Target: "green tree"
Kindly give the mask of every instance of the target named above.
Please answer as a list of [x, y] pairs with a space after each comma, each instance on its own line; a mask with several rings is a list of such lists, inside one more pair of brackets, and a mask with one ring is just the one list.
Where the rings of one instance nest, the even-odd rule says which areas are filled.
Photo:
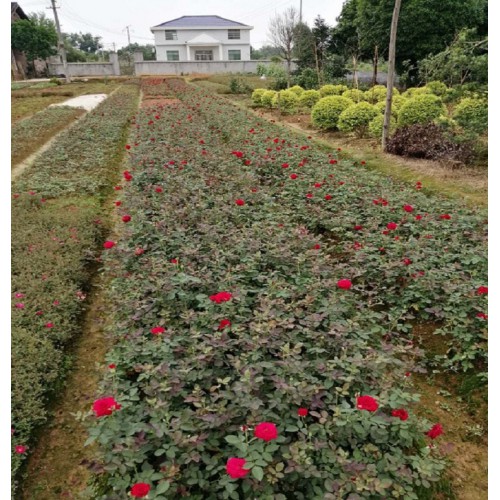
[[117, 51], [119, 58], [127, 57], [132, 54], [136, 51], [142, 51], [143, 55], [145, 61], [152, 61], [156, 59], [155, 50], [155, 45], [149, 44], [141, 45], [137, 43], [132, 43], [122, 48]]
[[44, 13], [30, 14], [30, 19], [18, 20], [11, 24], [11, 47], [25, 53], [28, 60], [33, 61], [37, 59], [45, 59], [53, 55], [57, 54], [57, 48], [58, 38], [54, 23], [46, 17]]
[[85, 53], [90, 53], [94, 54], [102, 48], [101, 37], [98, 36], [94, 36], [90, 33], [81, 33], [72, 33], [65, 35], [73, 47]]
[[299, 71], [300, 71], [306, 68], [311, 68], [315, 66], [315, 40], [311, 30], [307, 24], [303, 23], [298, 23], [294, 29], [294, 39], [293, 56], [296, 61]]

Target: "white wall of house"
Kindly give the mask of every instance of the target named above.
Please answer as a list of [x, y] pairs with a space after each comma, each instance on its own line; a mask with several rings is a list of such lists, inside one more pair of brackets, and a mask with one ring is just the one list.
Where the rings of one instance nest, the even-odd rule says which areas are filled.
[[[177, 35], [177, 40], [165, 40], [165, 30], [154, 30], [157, 61], [167, 61], [167, 50], [172, 51], [179, 50], [179, 60], [184, 61], [188, 60], [195, 61], [195, 50], [213, 50], [213, 61], [228, 60], [229, 50], [241, 50], [241, 60], [250, 60], [250, 30], [246, 29], [240, 29], [240, 40], [228, 40], [228, 29], [204, 29], [176, 29]], [[195, 46], [189, 45], [189, 58], [187, 52], [187, 43], [204, 33], [205, 34], [218, 40], [220, 44]], [[222, 45], [222, 59], [221, 54], [220, 45]]]

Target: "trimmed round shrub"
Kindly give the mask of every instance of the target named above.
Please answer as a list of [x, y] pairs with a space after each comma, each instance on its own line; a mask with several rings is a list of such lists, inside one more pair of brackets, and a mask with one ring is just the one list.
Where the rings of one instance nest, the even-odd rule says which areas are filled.
[[275, 108], [279, 108], [281, 112], [288, 114], [295, 112], [297, 108], [299, 99], [296, 93], [289, 89], [277, 92], [274, 96], [272, 100], [272, 106]]
[[414, 97], [418, 95], [429, 94], [431, 94], [431, 91], [425, 86], [421, 87], [412, 87], [407, 89], [402, 95], [402, 96], [406, 98], [410, 98]]
[[342, 112], [350, 106], [354, 105], [353, 101], [341, 96], [333, 95], [335, 96], [329, 96], [322, 98], [316, 103], [312, 109], [311, 118], [314, 125], [324, 129], [333, 129], [337, 128], [338, 120]]
[[453, 113], [453, 117], [460, 126], [469, 131], [480, 134], [485, 132], [488, 127], [488, 105], [486, 100], [470, 98], [463, 98], [455, 108]]
[[442, 96], [446, 94], [448, 87], [443, 82], [439, 81], [432, 81], [427, 83], [425, 87], [432, 93], [438, 96]]
[[304, 90], [301, 86], [297, 85], [291, 86], [288, 90], [295, 93], [298, 97], [299, 96], [304, 92]]
[[[399, 95], [393, 95], [391, 110], [391, 113], [396, 119], [398, 114], [401, 107], [406, 100], [405, 98], [398, 94]], [[383, 100], [373, 105], [379, 112], [383, 114], [385, 113], [385, 108], [386, 104], [385, 100]]]
[[304, 107], [311, 108], [318, 102], [321, 97], [319, 91], [315, 90], [305, 90], [299, 97], [299, 106]]
[[266, 89], [259, 88], [254, 90], [251, 97], [254, 104], [260, 106], [262, 105], [261, 99], [263, 94], [268, 90]]
[[262, 94], [261, 98], [261, 102], [262, 106], [269, 108], [273, 107], [272, 106], [273, 99], [277, 92], [273, 90], [267, 90]]
[[365, 99], [367, 102], [374, 104], [381, 101], [386, 99], [387, 92], [387, 88], [382, 85], [375, 85], [364, 93]]
[[360, 102], [365, 101], [365, 93], [362, 91], [358, 89], [349, 89], [342, 94], [342, 96], [347, 98], [350, 99], [356, 103]]
[[447, 116], [443, 115], [442, 115], [435, 119], [434, 119], [433, 123], [437, 125], [444, 130], [453, 131], [457, 128], [458, 124], [455, 120]]
[[334, 85], [329, 84], [322, 86], [319, 90], [321, 97], [324, 97], [332, 95], [341, 95], [346, 91], [348, 90], [348, 87], [344, 85]]
[[372, 104], [365, 102], [360, 102], [345, 109], [339, 116], [338, 125], [339, 130], [343, 132], [355, 132], [357, 136], [362, 137], [366, 134], [369, 124], [379, 113]]
[[431, 122], [436, 118], [443, 114], [446, 114], [446, 109], [439, 97], [432, 94], [421, 94], [407, 100], [401, 107], [398, 114], [398, 128], [409, 125], [418, 124], [423, 124]]
[[[379, 114], [369, 122], [368, 128], [369, 136], [376, 139], [380, 139], [382, 136], [383, 127], [384, 119], [384, 114]], [[391, 115], [390, 123], [389, 128], [389, 134], [392, 134], [396, 129], [396, 119]]]

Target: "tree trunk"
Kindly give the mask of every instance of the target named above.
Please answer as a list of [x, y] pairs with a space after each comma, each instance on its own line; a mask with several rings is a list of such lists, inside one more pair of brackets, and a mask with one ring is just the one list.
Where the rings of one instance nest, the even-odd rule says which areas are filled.
[[316, 41], [314, 39], [314, 49], [316, 68], [318, 81], [318, 85], [321, 86], [322, 86], [321, 75], [319, 63], [319, 59], [318, 57]]
[[291, 59], [289, 58], [287, 58], [287, 88], [290, 88], [291, 86]]
[[394, 81], [395, 62], [396, 50], [396, 44], [397, 28], [401, 4], [401, 0], [395, 0], [391, 26], [389, 49], [388, 70], [387, 93], [383, 127], [382, 136], [382, 147], [383, 151], [386, 151], [387, 145], [387, 140], [389, 133], [393, 91]]
[[373, 86], [377, 85], [378, 62], [378, 45], [375, 45], [374, 51], [373, 62], [373, 73], [372, 84]]
[[358, 89], [358, 83], [357, 66], [358, 58], [357, 54], [353, 54], [352, 56], [353, 66], [353, 87], [357, 89]]

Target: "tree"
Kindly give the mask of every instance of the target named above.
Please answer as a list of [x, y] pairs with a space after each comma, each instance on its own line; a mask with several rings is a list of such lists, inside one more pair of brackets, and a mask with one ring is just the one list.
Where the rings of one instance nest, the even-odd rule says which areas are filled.
[[132, 43], [122, 48], [117, 51], [119, 58], [127, 57], [134, 52], [138, 51], [142, 52], [145, 61], [152, 61], [156, 60], [155, 49], [155, 45], [149, 44], [141, 45], [137, 43]]
[[285, 59], [287, 64], [287, 86], [290, 87], [291, 83], [291, 64], [293, 55], [293, 51], [295, 39], [295, 28], [298, 23], [298, 15], [297, 10], [293, 7], [289, 7], [282, 15], [278, 14], [269, 22], [269, 38], [273, 46], [280, 50], [279, 55]]
[[280, 49], [277, 48], [271, 45], [264, 45], [259, 49], [254, 49], [253, 53], [252, 54], [252, 59], [270, 59], [277, 56], [279, 57], [280, 53]]
[[54, 23], [43, 13], [31, 14], [29, 19], [18, 20], [11, 24], [11, 47], [25, 53], [28, 60], [33, 62], [37, 59], [45, 59], [53, 55], [57, 54], [57, 48], [58, 38]]
[[298, 69], [302, 70], [306, 68], [310, 68], [315, 66], [315, 41], [311, 30], [307, 24], [299, 22], [295, 27], [293, 35], [294, 39], [293, 56], [297, 63]]
[[66, 35], [69, 41], [73, 47], [86, 53], [90, 53], [94, 54], [102, 48], [101, 37], [97, 36], [94, 36], [90, 33], [71, 33]]
[[321, 85], [324, 80], [324, 71], [325, 61], [327, 57], [327, 49], [330, 43], [331, 35], [331, 28], [319, 14], [315, 19], [312, 31], [315, 47], [315, 56], [319, 81]]

